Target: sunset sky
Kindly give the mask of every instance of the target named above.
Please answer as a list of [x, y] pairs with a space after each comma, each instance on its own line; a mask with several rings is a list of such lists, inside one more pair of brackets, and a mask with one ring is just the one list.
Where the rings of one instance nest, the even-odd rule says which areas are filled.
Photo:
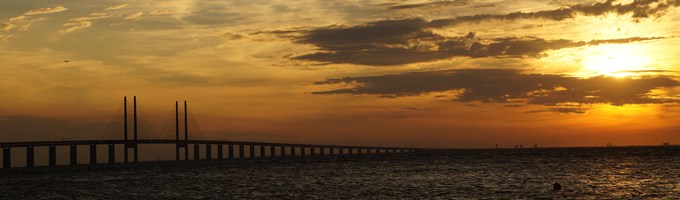
[[176, 0], [162, 1], [9, 0], [0, 2], [0, 137], [5, 141], [33, 139], [99, 138], [125, 96], [136, 96], [154, 127], [160, 130], [166, 117], [174, 111], [174, 102], [187, 100], [204, 137], [214, 139], [307, 143], [469, 148], [532, 146], [590, 146], [680, 143], [680, 21], [680, 0], [569, 1], [565, 0], [460, 0], [443, 1], [373, 0], [360, 1], [308, 0], [296, 1], [266, 0]]

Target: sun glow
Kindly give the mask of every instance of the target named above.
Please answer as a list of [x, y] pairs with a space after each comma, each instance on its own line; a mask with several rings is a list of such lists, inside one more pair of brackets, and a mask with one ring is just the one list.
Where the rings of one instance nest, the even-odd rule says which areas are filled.
[[608, 44], [610, 45], [602, 45], [590, 47], [584, 53], [582, 61], [583, 67], [582, 71], [586, 74], [601, 76], [599, 75], [618, 77], [635, 76], [636, 72], [640, 72], [643, 70], [649, 70], [648, 66], [652, 63], [649, 58], [644, 52], [645, 50], [639, 45]]

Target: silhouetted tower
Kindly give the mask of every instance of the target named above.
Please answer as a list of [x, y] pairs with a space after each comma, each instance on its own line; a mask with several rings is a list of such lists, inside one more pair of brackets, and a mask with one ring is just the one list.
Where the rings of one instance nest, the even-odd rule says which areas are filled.
[[179, 137], [179, 124], [178, 107], [178, 101], [176, 101], [176, 107], [175, 111], [176, 117], [176, 152], [176, 160], [180, 160], [179, 152], [182, 145], [180, 144]]
[[[189, 153], [188, 148], [188, 133], [187, 116], [187, 103], [185, 99], [184, 104], [184, 129], [185, 145], [185, 159], [188, 160]], [[198, 151], [198, 149], [193, 150], [196, 151]]]
[[124, 163], [128, 163], [128, 132], [127, 113], [127, 103], [126, 96], [124, 96], [124, 117], [123, 121], [124, 125], [124, 134], [123, 132], [124, 140], [124, 153], [123, 151], [124, 157]]
[[137, 107], [136, 96], [133, 96], [133, 105], [134, 103], [133, 112], [133, 120], [134, 120], [133, 124], [134, 128], [133, 132], [134, 146], [134, 162], [137, 163], [138, 161], [138, 138], [137, 119]]
[[180, 141], [179, 114], [179, 106], [178, 101], [176, 101], [175, 108], [175, 114], [176, 138], [175, 136], [176, 142], [176, 160], [180, 160], [180, 148], [184, 148], [185, 152], [185, 160], [189, 159], [188, 154], [189, 156], [188, 147], [188, 130], [187, 123], [186, 104], [186, 100], [184, 103], [185, 108], [184, 109], [184, 141]]

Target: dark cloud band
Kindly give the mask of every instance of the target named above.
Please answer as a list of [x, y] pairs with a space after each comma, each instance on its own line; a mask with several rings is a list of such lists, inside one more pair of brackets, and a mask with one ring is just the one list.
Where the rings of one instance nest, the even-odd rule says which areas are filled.
[[582, 78], [551, 74], [526, 74], [519, 70], [501, 69], [464, 69], [441, 71], [416, 72], [392, 75], [357, 77], [349, 77], [337, 79], [329, 79], [315, 83], [319, 85], [349, 84], [350, 88], [346, 88], [316, 92], [312, 94], [340, 94], [363, 95], [378, 95], [384, 97], [396, 97], [420, 95], [436, 92], [458, 91], [456, 100], [462, 102], [487, 102], [506, 103], [511, 105], [530, 104], [553, 106], [552, 111], [582, 111], [582, 108], [567, 108], [559, 106], [577, 104], [608, 104], [613, 105], [636, 104], [654, 104], [679, 102], [675, 98], [654, 95], [650, 92], [655, 89], [680, 86], [680, 82], [666, 76], [633, 78], [596, 77]]
[[[432, 30], [456, 25], [462, 23], [474, 23], [491, 20], [541, 19], [562, 20], [580, 15], [597, 16], [609, 13], [626, 14], [632, 14], [632, 18], [641, 18], [661, 15], [671, 8], [680, 5], [680, 0], [637, 0], [627, 4], [616, 4], [610, 0], [605, 2], [586, 5], [580, 4], [558, 9], [534, 12], [520, 12], [505, 14], [486, 14], [428, 21], [420, 18], [378, 21], [352, 27], [340, 26], [322, 27], [309, 30], [279, 31], [272, 31], [268, 33], [290, 38], [297, 43], [310, 44], [318, 48], [317, 52], [291, 57], [293, 59], [332, 64], [354, 64], [380, 66], [397, 65], [433, 61], [457, 57], [470, 57], [474, 58], [489, 57], [538, 57], [544, 55], [544, 51], [608, 43], [628, 43], [646, 40], [659, 39], [658, 37], [644, 38], [636, 37], [607, 40], [583, 41], [559, 40], [547, 40], [539, 38], [495, 38], [482, 40], [471, 33], [465, 36], [453, 37], [438, 34]], [[399, 5], [392, 9], [406, 9], [414, 7], [429, 6], [430, 4]], [[468, 1], [448, 1], [443, 3], [464, 4]]]
[[489, 57], [538, 57], [544, 55], [544, 51], [608, 43], [628, 43], [648, 40], [661, 39], [661, 37], [655, 37], [643, 38], [639, 37], [604, 40], [594, 40], [589, 42], [565, 40], [547, 40], [539, 38], [506, 38], [484, 39], [476, 37], [474, 33], [470, 33], [464, 36], [456, 37], [448, 37], [433, 32], [428, 28], [429, 22], [422, 19], [404, 19], [375, 22], [360, 26], [348, 27], [331, 27], [305, 31], [302, 36], [291, 36], [296, 42], [315, 45], [320, 49], [314, 53], [293, 57], [295, 59], [313, 61], [325, 63], [339, 63], [381, 66], [406, 64], [439, 60], [457, 57], [470, 57], [474, 58]]

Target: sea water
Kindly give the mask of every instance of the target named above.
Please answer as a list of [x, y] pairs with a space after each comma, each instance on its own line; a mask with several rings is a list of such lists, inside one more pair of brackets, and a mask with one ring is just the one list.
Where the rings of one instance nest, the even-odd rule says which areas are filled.
[[[640, 199], [659, 198], [680, 199], [680, 147], [619, 147], [606, 148], [501, 149], [428, 151], [387, 155], [270, 160], [239, 161], [158, 162], [142, 163], [134, 165], [61, 167], [57, 168], [15, 169], [4, 171], [0, 181], [0, 199], [88, 198], [101, 199], [158, 199], [203, 198], [228, 199], [232, 198], [321, 199], [464, 199], [474, 198], [533, 199], [539, 198], [554, 199], [572, 198], [583, 199]], [[563, 186], [561, 190], [552, 190], [555, 182]]]

